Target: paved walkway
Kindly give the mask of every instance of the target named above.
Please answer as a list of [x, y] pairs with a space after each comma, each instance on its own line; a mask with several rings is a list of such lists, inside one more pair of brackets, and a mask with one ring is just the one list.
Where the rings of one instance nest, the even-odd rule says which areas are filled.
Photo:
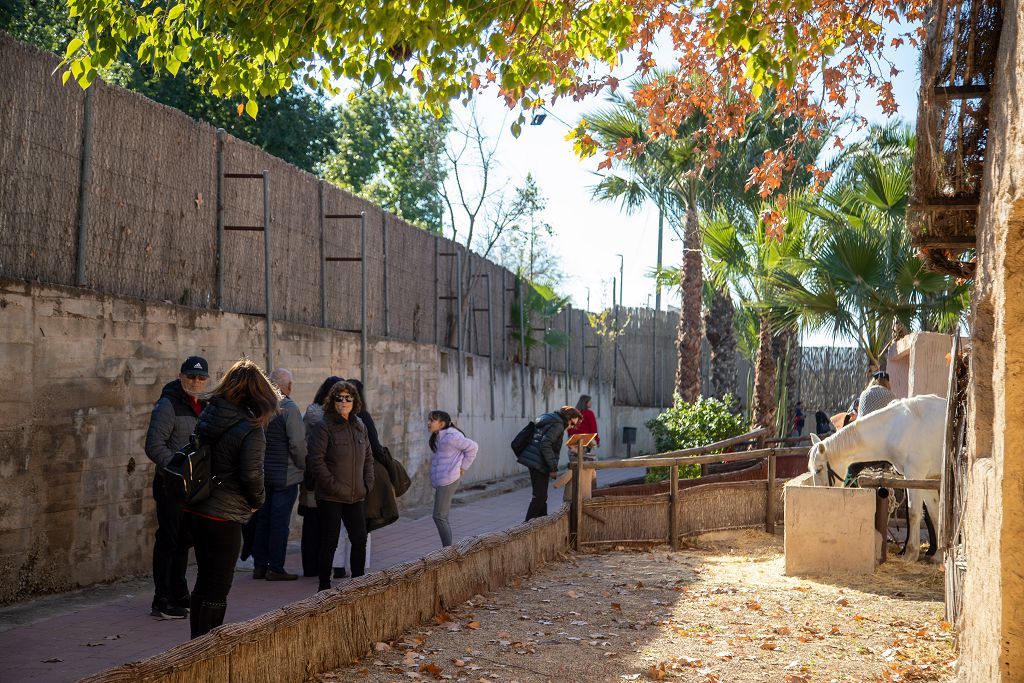
[[[110, 667], [154, 655], [189, 639], [188, 619], [163, 621], [150, 617], [151, 581], [134, 580], [42, 598], [0, 610], [0, 682], [45, 681], [72, 681]], [[421, 557], [441, 546], [429, 510], [415, 520], [405, 516], [393, 525], [373, 533], [369, 572]], [[243, 621], [316, 593], [317, 578], [303, 578], [290, 582], [254, 581], [248, 573], [236, 573], [226, 616], [228, 622]], [[522, 521], [531, 493], [525, 488], [454, 507], [450, 517], [455, 540], [511, 527]], [[602, 485], [641, 475], [640, 469], [612, 469], [599, 474]], [[301, 563], [296, 542], [290, 546], [285, 568], [300, 573]], [[549, 508], [562, 501], [562, 490], [550, 490]], [[189, 570], [189, 584], [193, 584], [195, 568]]]

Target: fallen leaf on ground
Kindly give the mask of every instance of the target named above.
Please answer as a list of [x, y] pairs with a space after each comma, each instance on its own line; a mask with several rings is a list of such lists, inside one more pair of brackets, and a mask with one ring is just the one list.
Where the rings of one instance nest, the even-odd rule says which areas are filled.
[[479, 621], [471, 621], [465, 625], [471, 629], [478, 629], [482, 626], [481, 625]]

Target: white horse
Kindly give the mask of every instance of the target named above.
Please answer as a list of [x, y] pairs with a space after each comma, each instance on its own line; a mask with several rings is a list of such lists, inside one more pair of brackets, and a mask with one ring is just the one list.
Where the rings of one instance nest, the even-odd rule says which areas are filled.
[[[935, 395], [922, 395], [896, 401], [849, 424], [822, 441], [812, 432], [808, 466], [816, 486], [829, 485], [829, 468], [842, 479], [851, 463], [888, 460], [906, 479], [938, 479], [941, 475], [947, 400]], [[908, 490], [908, 540], [906, 558], [914, 561], [918, 559], [920, 547], [919, 536], [923, 507], [926, 503], [937, 528], [939, 520], [939, 493], [931, 490]]]

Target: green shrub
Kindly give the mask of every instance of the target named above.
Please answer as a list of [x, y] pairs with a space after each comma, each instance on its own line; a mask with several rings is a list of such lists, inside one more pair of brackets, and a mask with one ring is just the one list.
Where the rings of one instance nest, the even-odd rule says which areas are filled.
[[[676, 395], [674, 405], [646, 423], [653, 436], [659, 453], [701, 446], [742, 434], [749, 429], [743, 416], [736, 414], [738, 402], [732, 395], [726, 395], [724, 400], [713, 398], [700, 398], [694, 403], [686, 403]], [[644, 481], [655, 482], [669, 478], [669, 468], [665, 467], [649, 468]], [[700, 465], [691, 465], [680, 468], [680, 477], [692, 478], [700, 475]]]

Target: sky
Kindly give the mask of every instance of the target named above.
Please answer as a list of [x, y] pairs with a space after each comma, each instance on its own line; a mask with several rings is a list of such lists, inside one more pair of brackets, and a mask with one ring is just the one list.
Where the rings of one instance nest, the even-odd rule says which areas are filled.
[[[485, 92], [476, 101], [477, 112], [485, 131], [497, 141], [501, 175], [507, 179], [510, 191], [531, 172], [549, 202], [543, 218], [555, 228], [553, 243], [560, 255], [564, 279], [558, 291], [571, 296], [574, 307], [587, 307], [588, 298], [590, 310], [598, 310], [611, 303], [612, 277], [618, 277], [622, 255], [624, 278], [623, 303], [627, 306], [654, 306], [654, 284], [649, 274], [656, 264], [657, 238], [657, 211], [648, 206], [628, 216], [617, 204], [603, 203], [591, 198], [590, 191], [598, 179], [595, 172], [599, 159], [578, 160], [565, 136], [585, 113], [603, 106], [600, 97], [580, 102], [560, 101], [547, 109], [550, 113], [541, 126], [524, 125], [522, 135], [516, 140], [507, 129], [513, 118], [494, 94]], [[902, 71], [893, 81], [899, 111], [895, 116], [912, 123], [916, 118], [919, 75], [917, 50], [908, 46], [892, 51], [890, 59]], [[666, 265], [679, 264], [682, 249], [674, 234], [666, 224], [663, 259]], [[887, 120], [875, 102], [864, 101], [857, 110], [873, 123]], [[808, 334], [804, 341], [809, 344], [830, 344], [832, 338], [823, 334]], [[663, 292], [662, 305], [679, 305], [678, 294]], [[457, 107], [455, 116], [466, 116], [465, 110]], [[851, 340], [836, 340], [841, 345], [853, 345]]]

